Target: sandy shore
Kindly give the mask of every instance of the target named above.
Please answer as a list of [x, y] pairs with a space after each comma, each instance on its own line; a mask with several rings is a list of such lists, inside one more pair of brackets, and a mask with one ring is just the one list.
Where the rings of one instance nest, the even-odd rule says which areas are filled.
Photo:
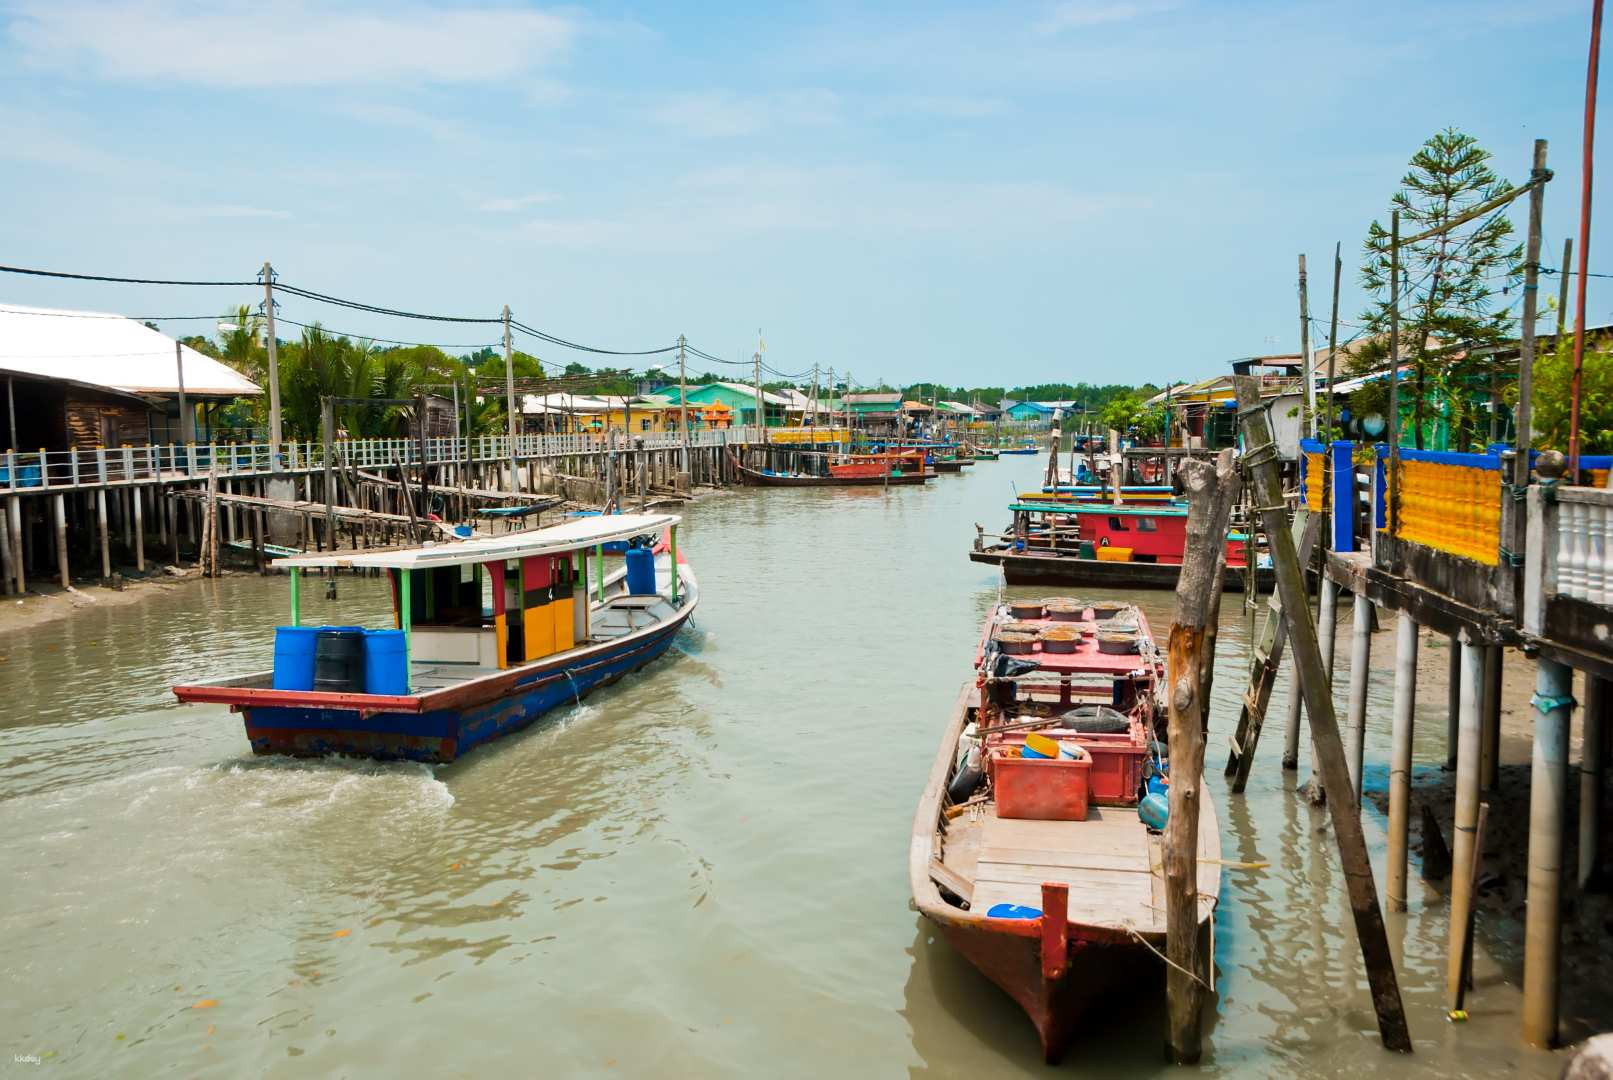
[[9, 635], [60, 619], [67, 618], [81, 611], [122, 607], [139, 603], [149, 597], [188, 587], [190, 583], [201, 578], [194, 569], [185, 569], [179, 574], [156, 574], [141, 578], [124, 578], [120, 587], [86, 584], [65, 591], [60, 585], [29, 582], [26, 596], [0, 596], [0, 635]]

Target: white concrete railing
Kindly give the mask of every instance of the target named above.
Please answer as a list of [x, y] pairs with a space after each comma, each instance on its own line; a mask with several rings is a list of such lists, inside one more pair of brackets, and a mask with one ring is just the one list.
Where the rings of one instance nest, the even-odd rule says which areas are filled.
[[1559, 595], [1569, 596], [1594, 604], [1613, 607], [1613, 565], [1610, 561], [1610, 550], [1613, 546], [1613, 490], [1584, 487], [1566, 487], [1558, 490], [1557, 550], [1555, 591]]
[[[0, 455], [0, 492], [100, 487], [109, 484], [162, 482], [206, 477], [215, 463], [220, 477], [270, 474], [271, 451], [266, 443], [235, 444], [193, 443], [25, 453], [10, 450]], [[334, 444], [334, 461], [358, 468], [385, 467], [396, 461], [413, 464], [420, 460], [421, 444], [415, 438], [341, 440]], [[470, 438], [439, 438], [425, 440], [425, 458], [428, 463], [508, 461], [509, 436], [474, 436]], [[522, 459], [598, 452], [613, 448], [607, 435], [518, 435], [515, 455]], [[323, 468], [323, 449], [320, 443], [292, 440], [281, 443], [282, 468], [293, 472]], [[615, 434], [615, 450], [635, 449], [640, 438], [646, 450], [672, 450], [682, 446], [681, 432], [669, 431], [629, 435]], [[739, 428], [689, 432], [690, 448], [748, 443], [757, 437], [754, 428]]]

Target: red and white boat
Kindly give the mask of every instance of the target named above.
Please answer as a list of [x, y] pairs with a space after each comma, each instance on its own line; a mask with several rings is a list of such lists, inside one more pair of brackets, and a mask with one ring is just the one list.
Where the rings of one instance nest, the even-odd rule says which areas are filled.
[[[908, 860], [912, 894], [917, 907], [978, 970], [1019, 1003], [1037, 1030], [1047, 1061], [1056, 1061], [1074, 1037], [1084, 1010], [1121, 979], [1163, 976], [1166, 916], [1162, 834], [1144, 824], [1138, 803], [1165, 765], [1154, 757], [1157, 690], [1164, 680], [1164, 662], [1141, 611], [1131, 605], [1092, 605], [1056, 598], [1046, 601], [1002, 605], [987, 618], [976, 656], [975, 675], [963, 684], [915, 816]], [[1214, 804], [1201, 788], [1198, 895], [1201, 933], [1206, 934], [1219, 892], [1219, 839]]]

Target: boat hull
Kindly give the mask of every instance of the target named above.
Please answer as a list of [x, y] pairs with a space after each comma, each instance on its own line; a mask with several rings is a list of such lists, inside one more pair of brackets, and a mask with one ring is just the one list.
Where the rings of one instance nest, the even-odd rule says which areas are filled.
[[1084, 939], [1073, 927], [1066, 967], [1055, 979], [1044, 977], [1040, 938], [1000, 932], [988, 920], [969, 923], [931, 917], [948, 943], [986, 978], [1016, 1001], [1036, 1029], [1046, 1063], [1058, 1063], [1082, 1029], [1082, 1022], [1094, 1005], [1114, 992], [1161, 978], [1163, 967], [1155, 953], [1134, 941]]
[[255, 754], [302, 756], [351, 755], [384, 760], [409, 760], [437, 763], [451, 762], [469, 750], [526, 727], [556, 706], [578, 702], [587, 694], [649, 664], [665, 653], [685, 620], [686, 615], [654, 633], [630, 639], [566, 667], [543, 667], [512, 673], [513, 678], [480, 689], [469, 699], [449, 706], [417, 712], [359, 710], [275, 705], [241, 706], [247, 736]]
[[1019, 448], [1015, 449], [1001, 449], [997, 452], [1001, 455], [1026, 456], [1034, 456], [1041, 453], [1040, 448]]
[[[1181, 564], [1105, 561], [1068, 556], [1029, 555], [987, 550], [970, 552], [970, 560], [1000, 567], [1008, 585], [1059, 585], [1175, 589], [1180, 575]], [[1242, 568], [1229, 567], [1223, 579], [1225, 591], [1243, 591], [1244, 585]], [[1256, 586], [1259, 591], [1270, 591], [1274, 586], [1274, 570], [1260, 567], [1256, 572]]]
[[931, 473], [904, 473], [899, 475], [857, 476], [843, 477], [827, 476], [823, 477], [811, 476], [766, 474], [743, 466], [736, 466], [740, 471], [741, 477], [746, 484], [770, 487], [832, 487], [910, 485], [922, 484], [930, 478]]

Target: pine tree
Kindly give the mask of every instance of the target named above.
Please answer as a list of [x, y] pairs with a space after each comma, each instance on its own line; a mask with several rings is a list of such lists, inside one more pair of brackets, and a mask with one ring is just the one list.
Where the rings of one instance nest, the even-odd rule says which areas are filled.
[[[1475, 388], [1488, 392], [1496, 363], [1484, 349], [1510, 338], [1515, 323], [1507, 297], [1515, 292], [1522, 275], [1522, 244], [1507, 245], [1514, 228], [1503, 212], [1495, 212], [1420, 242], [1400, 245], [1400, 359], [1412, 369], [1400, 389], [1400, 403], [1412, 411], [1414, 444], [1423, 448], [1425, 424], [1446, 403], [1453, 442], [1465, 446], [1478, 434], [1482, 416], [1474, 401]], [[1409, 237], [1443, 225], [1510, 188], [1489, 166], [1491, 155], [1470, 136], [1451, 128], [1430, 137], [1412, 158], [1391, 206], [1400, 213], [1400, 236]], [[1375, 219], [1365, 239], [1361, 283], [1375, 299], [1362, 316], [1368, 341], [1351, 357], [1350, 371], [1357, 375], [1384, 366], [1388, 353], [1391, 230]], [[1355, 413], [1387, 412], [1387, 383], [1379, 380], [1356, 397]]]

